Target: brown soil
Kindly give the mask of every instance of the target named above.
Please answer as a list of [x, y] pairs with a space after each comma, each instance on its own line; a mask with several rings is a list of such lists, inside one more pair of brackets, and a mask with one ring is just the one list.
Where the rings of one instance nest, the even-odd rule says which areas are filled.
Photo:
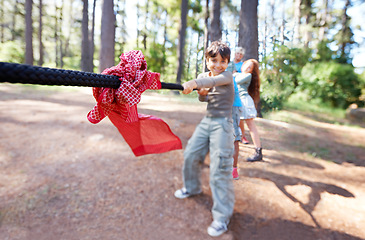
[[[136, 158], [108, 118], [95, 125], [89, 123], [86, 116], [95, 104], [90, 88], [72, 88], [58, 87], [63, 91], [51, 91], [47, 88], [0, 84], [0, 239], [58, 240], [101, 239], [147, 239], [151, 240], [172, 239], [177, 240], [210, 239], [205, 230], [211, 221], [212, 200], [209, 185], [209, 158], [204, 165], [202, 174], [203, 194], [184, 200], [176, 200], [173, 195], [174, 191], [182, 186], [181, 170], [183, 158], [183, 149], [162, 154], [148, 155]], [[324, 122], [325, 116], [312, 116], [296, 112], [287, 112], [291, 119], [290, 123], [256, 119], [264, 147], [264, 162], [249, 163], [244, 160], [253, 152], [253, 144], [241, 145], [239, 164], [240, 180], [234, 181], [236, 197], [235, 210], [227, 233], [218, 239], [282, 240], [303, 239], [365, 239], [365, 129]], [[158, 95], [154, 93], [145, 93], [139, 107], [139, 112], [157, 116], [165, 120], [181, 139], [184, 147], [196, 126], [205, 113], [205, 104], [178, 101], [173, 95]]]

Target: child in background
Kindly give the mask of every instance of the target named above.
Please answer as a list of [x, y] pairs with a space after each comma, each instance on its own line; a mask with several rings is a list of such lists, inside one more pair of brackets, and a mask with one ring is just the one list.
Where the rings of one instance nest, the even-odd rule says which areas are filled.
[[235, 138], [234, 143], [233, 168], [232, 175], [233, 179], [238, 180], [239, 178], [237, 167], [239, 152], [239, 142], [242, 142], [242, 139], [243, 131], [245, 131], [240, 128], [240, 117], [242, 116], [243, 112], [243, 107], [239, 94], [238, 88], [235, 79], [233, 80], [234, 84], [234, 100], [232, 110], [232, 117], [234, 129], [234, 134]]
[[[231, 61], [228, 66], [227, 71], [229, 71], [233, 73], [234, 76], [236, 72], [242, 73], [241, 72], [241, 68], [243, 64], [243, 59], [245, 52], [243, 48], [241, 47], [237, 47], [235, 51], [235, 55], [232, 63]], [[244, 125], [241, 125], [241, 132], [242, 130], [241, 137], [241, 142], [244, 144], [249, 144], [249, 142], [246, 138], [245, 135]], [[235, 99], [234, 104], [234, 109], [237, 105], [237, 102]], [[234, 115], [233, 116], [234, 118]], [[238, 145], [238, 142], [237, 143]]]
[[230, 60], [230, 50], [228, 46], [220, 41], [214, 41], [207, 49], [205, 53], [207, 67], [210, 71], [199, 75], [197, 79], [189, 81], [183, 84], [184, 89], [182, 93], [187, 94], [191, 93], [194, 89], [198, 89], [199, 97], [199, 101], [207, 101], [207, 114], [198, 125], [188, 143], [184, 152], [184, 162], [182, 171], [184, 187], [178, 190], [174, 194], [176, 198], [183, 199], [201, 193], [201, 166], [208, 152], [210, 153], [210, 185], [213, 201], [212, 213], [213, 221], [206, 231], [211, 236], [218, 236], [227, 231], [227, 226], [233, 213], [234, 201], [234, 188], [231, 175], [233, 159], [233, 153], [234, 139], [232, 119], [232, 109], [234, 94], [233, 76], [231, 72], [225, 71]]
[[255, 146], [255, 153], [246, 160], [250, 162], [262, 160], [263, 156], [262, 153], [262, 149], [259, 134], [257, 128], [255, 124], [254, 119], [257, 115], [256, 104], [258, 103], [259, 99], [260, 78], [259, 73], [259, 64], [257, 60], [253, 59], [250, 59], [244, 62], [241, 69], [242, 73], [237, 73], [235, 76], [235, 80], [237, 84], [238, 89], [240, 98], [243, 105], [243, 112], [241, 116], [240, 126], [243, 126], [245, 121], [249, 129], [253, 142]]
[[233, 61], [228, 64], [227, 72], [228, 71], [229, 71], [233, 73], [237, 72], [241, 72], [241, 69], [243, 62], [242, 58], [243, 59], [245, 52], [243, 48], [242, 47], [238, 47], [235, 49], [235, 53]]

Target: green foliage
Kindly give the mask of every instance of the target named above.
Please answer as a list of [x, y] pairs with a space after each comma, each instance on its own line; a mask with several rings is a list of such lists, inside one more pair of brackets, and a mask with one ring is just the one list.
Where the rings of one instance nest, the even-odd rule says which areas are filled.
[[331, 42], [327, 41], [322, 41], [317, 44], [317, 52], [315, 58], [315, 60], [320, 61], [329, 61], [333, 59], [333, 57], [336, 53], [329, 49], [328, 44]]
[[80, 59], [77, 57], [64, 57], [63, 59], [64, 67], [65, 69], [76, 70], [80, 70]]
[[[274, 110], [278, 110], [282, 109], [282, 105], [285, 100], [286, 100], [287, 96], [284, 96], [287, 94], [281, 94], [280, 88], [281, 88], [279, 85], [269, 79], [267, 80], [269, 81], [262, 81], [261, 88], [260, 98], [261, 104], [261, 110], [262, 112], [266, 112]], [[260, 79], [263, 80], [263, 78]]]
[[166, 64], [167, 64], [166, 59], [166, 57], [164, 53], [164, 46], [160, 44], [155, 43], [153, 47], [149, 48], [148, 55], [146, 56], [145, 57], [148, 64], [148, 70], [150, 71], [162, 73]]
[[189, 8], [191, 10], [191, 14], [188, 14], [187, 18], [188, 26], [190, 26], [194, 31], [202, 33], [203, 32], [203, 28], [200, 23], [199, 20], [204, 17], [202, 15], [203, 13], [202, 8], [203, 8], [200, 1], [192, 0], [194, 1], [190, 1]]
[[171, 49], [167, 48], [160, 44], [154, 43], [146, 50], [140, 49], [143, 53], [147, 62], [147, 71], [157, 72], [161, 74], [161, 81], [166, 82], [176, 82], [176, 74], [177, 60], [175, 51], [176, 47], [175, 46]]
[[161, 81], [168, 82], [176, 83], [176, 75], [177, 63], [177, 59], [175, 54], [171, 54], [170, 52], [166, 52], [167, 61], [168, 65], [165, 67], [164, 72], [165, 73], [161, 74]]
[[[263, 89], [261, 95], [260, 94], [261, 107], [261, 111], [264, 112], [268, 112], [282, 109], [283, 105], [284, 101], [285, 103], [284, 95], [278, 94], [278, 92], [276, 91], [272, 91], [269, 89], [265, 89], [267, 88]], [[266, 87], [268, 86], [267, 84]]]
[[306, 64], [303, 69], [300, 76], [300, 90], [307, 94], [311, 98], [315, 98], [319, 99], [324, 103], [328, 103], [334, 107], [346, 108], [350, 103], [359, 103], [359, 97], [361, 94], [361, 90], [360, 81], [357, 75], [356, 75], [352, 66], [347, 64], [342, 64], [332, 61], [330, 62], [315, 62]]
[[307, 96], [307, 100], [317, 101], [317, 104], [323, 103], [332, 107], [345, 108], [352, 103], [356, 103], [360, 106], [365, 105], [361, 95], [361, 91], [365, 85], [359, 76], [354, 72], [354, 68], [349, 64], [340, 64], [343, 62], [336, 52], [330, 50], [328, 46], [329, 41], [323, 41], [318, 44], [316, 49], [312, 51], [316, 53], [313, 59], [311, 57], [312, 54], [310, 49], [289, 48], [285, 46], [280, 47], [277, 51], [272, 53], [263, 60], [263, 69], [261, 72], [261, 91], [262, 111], [265, 112], [272, 110], [280, 110], [292, 95], [299, 92]]
[[261, 95], [262, 111], [277, 110], [281, 109], [283, 104], [299, 85], [298, 77], [300, 74], [302, 67], [310, 60], [310, 51], [305, 49], [295, 48], [289, 48], [285, 46], [280, 46], [277, 51], [273, 52], [263, 60], [261, 75]]
[[362, 73], [358, 75], [359, 77], [360, 82], [360, 86], [362, 90], [360, 91], [362, 92], [360, 97], [359, 98], [359, 99], [361, 102], [360, 106], [363, 107], [365, 106], [365, 71], [362, 72]]
[[1, 44], [0, 45], [0, 61], [5, 62], [19, 63], [23, 63], [25, 60], [24, 49], [18, 46], [22, 46], [22, 44], [19, 44], [15, 41], [9, 41]]

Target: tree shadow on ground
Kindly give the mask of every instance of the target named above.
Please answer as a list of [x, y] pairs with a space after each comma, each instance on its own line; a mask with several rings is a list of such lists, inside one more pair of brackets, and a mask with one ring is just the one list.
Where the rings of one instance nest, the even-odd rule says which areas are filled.
[[231, 219], [228, 233], [232, 233], [233, 239], [238, 240], [246, 239], [255, 240], [312, 240], [314, 239], [329, 240], [339, 239], [344, 240], [361, 240], [361, 238], [337, 231], [309, 226], [300, 222], [296, 222], [278, 218], [269, 220], [255, 217], [244, 213], [234, 213]]
[[[309, 161], [303, 161], [302, 159], [290, 157], [276, 153], [272, 155], [269, 156], [270, 160], [274, 160], [274, 162], [271, 161], [270, 165], [273, 166], [297, 166], [309, 168], [311, 169], [324, 170], [325, 168], [321, 165], [320, 164]], [[265, 162], [265, 155], [263, 159]]]
[[[361, 240], [363, 239], [341, 232], [322, 228], [317, 224], [316, 228], [302, 223], [278, 218], [270, 219], [259, 218], [251, 215], [238, 212], [234, 212], [229, 225], [227, 234], [232, 235], [232, 239], [239, 240], [245, 239], [256, 240], [310, 240], [314, 239], [331, 240], [335, 239], [348, 240]], [[309, 204], [315, 206], [318, 201], [319, 193], [325, 191], [347, 197], [354, 197], [351, 193], [346, 190], [333, 185], [321, 183], [310, 182], [293, 178], [289, 183], [289, 185], [298, 183], [308, 184], [314, 188], [314, 193]], [[190, 199], [210, 211], [213, 204], [211, 195], [204, 193], [191, 197]], [[277, 185], [291, 200], [299, 202], [295, 198], [285, 191], [283, 182], [288, 181], [289, 177], [284, 180]], [[275, 177], [274, 174], [269, 173], [267, 177], [263, 178], [270, 180], [270, 177]], [[311, 215], [310, 208], [300, 205], [305, 208], [305, 211]]]
[[[300, 178], [294, 177], [290, 177], [275, 173], [256, 169], [252, 168], [243, 169], [243, 175], [251, 177], [260, 176], [256, 178], [272, 181], [280, 191], [291, 200], [296, 203], [310, 216], [317, 228], [322, 228], [318, 222], [315, 218], [312, 213], [318, 203], [321, 199], [321, 193], [327, 192], [331, 194], [335, 194], [341, 196], [349, 198], [354, 198], [355, 196], [350, 192], [345, 189], [332, 184], [328, 184], [320, 182], [308, 181]], [[311, 191], [309, 194], [309, 199], [308, 203], [304, 203], [291, 194], [286, 190], [286, 186], [294, 186], [296, 185], [304, 185], [310, 187]]]
[[[327, 130], [320, 127], [307, 126], [300, 122], [295, 123], [290, 123], [294, 126], [310, 127], [317, 134], [313, 135], [309, 135], [305, 132], [299, 131], [290, 131], [284, 128], [280, 131], [280, 135], [275, 138], [269, 135], [265, 135], [261, 137], [264, 149], [280, 151], [284, 152], [286, 151], [290, 152], [295, 151], [302, 153], [307, 153], [308, 155], [338, 164], [350, 164], [361, 167], [365, 167], [364, 155], [365, 153], [364, 145], [358, 142], [354, 142], [354, 144], [348, 144], [338, 141], [339, 137], [332, 131]], [[260, 126], [268, 131], [275, 127], [280, 130], [280, 127], [274, 125], [270, 122], [260, 122]], [[252, 142], [250, 135], [248, 139]]]

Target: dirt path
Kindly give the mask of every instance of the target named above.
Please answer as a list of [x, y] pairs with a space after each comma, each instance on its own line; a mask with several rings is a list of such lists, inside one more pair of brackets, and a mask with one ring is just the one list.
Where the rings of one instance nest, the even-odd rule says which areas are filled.
[[[89, 123], [85, 117], [95, 104], [89, 88], [74, 88], [70, 91], [53, 92], [15, 85], [0, 84], [0, 239], [58, 240], [99, 239], [111, 240], [118, 239], [148, 239], [152, 240], [171, 239], [210, 239], [205, 230], [211, 221], [211, 195], [209, 187], [209, 158], [203, 167], [203, 194], [184, 200], [174, 199], [173, 192], [182, 185], [181, 173], [182, 159], [182, 150], [136, 158], [114, 126], [106, 119], [96, 125]], [[240, 179], [234, 182], [236, 194], [235, 210], [228, 232], [218, 239], [283, 240], [290, 239], [365, 239], [365, 129], [328, 124], [298, 113], [290, 113], [293, 120], [291, 124], [261, 119], [257, 121], [264, 148], [264, 162], [248, 163], [243, 160], [253, 152], [253, 145], [241, 145], [239, 167]], [[140, 112], [157, 116], [165, 120], [181, 139], [184, 146], [204, 113], [205, 105], [196, 103], [182, 103], [173, 97], [146, 93], [139, 105]]]

